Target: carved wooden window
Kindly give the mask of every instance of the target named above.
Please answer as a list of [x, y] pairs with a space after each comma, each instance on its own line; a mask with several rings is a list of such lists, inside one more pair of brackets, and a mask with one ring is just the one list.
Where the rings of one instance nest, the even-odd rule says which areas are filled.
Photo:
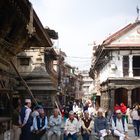
[[25, 66], [29, 66], [30, 62], [30, 58], [21, 58], [19, 59], [20, 61], [20, 65]]
[[140, 76], [140, 56], [133, 56], [133, 75], [136, 76]]
[[128, 76], [129, 74], [129, 56], [123, 56], [123, 76]]

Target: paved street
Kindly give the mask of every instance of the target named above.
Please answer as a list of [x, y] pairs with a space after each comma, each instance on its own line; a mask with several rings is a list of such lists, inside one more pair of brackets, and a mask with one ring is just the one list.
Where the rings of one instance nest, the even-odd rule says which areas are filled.
[[131, 139], [132, 140], [140, 140], [140, 136], [139, 138], [135, 137], [133, 127], [132, 125], [129, 125], [129, 130], [128, 134]]

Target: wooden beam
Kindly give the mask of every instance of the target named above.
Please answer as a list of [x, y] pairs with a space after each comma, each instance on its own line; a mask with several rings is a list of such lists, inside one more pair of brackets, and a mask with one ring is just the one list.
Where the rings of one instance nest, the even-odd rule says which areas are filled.
[[10, 61], [10, 63], [19, 77], [21, 80], [23, 84], [23, 86], [24, 86], [31, 97], [36, 105], [38, 105], [38, 104], [34, 96], [33, 95], [33, 94], [26, 82], [22, 77], [18, 71], [16, 67], [12, 61]]

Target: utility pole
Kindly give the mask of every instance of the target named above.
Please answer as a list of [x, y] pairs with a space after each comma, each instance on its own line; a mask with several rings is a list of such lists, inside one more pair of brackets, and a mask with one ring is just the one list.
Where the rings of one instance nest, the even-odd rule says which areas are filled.
[[62, 77], [61, 72], [61, 49], [59, 49], [59, 53], [58, 62], [58, 84], [57, 89], [58, 87], [58, 92], [60, 92], [61, 88], [61, 75]]
[[38, 104], [32, 92], [27, 84], [18, 71], [16, 67], [12, 61], [10, 61], [10, 63], [13, 68], [17, 74], [18, 76], [21, 80], [23, 85], [26, 89], [30, 96], [33, 100], [36, 105], [38, 105]]
[[136, 11], [137, 11], [137, 15], [136, 22], [140, 21], [139, 20], [139, 12], [140, 10], [137, 4]]

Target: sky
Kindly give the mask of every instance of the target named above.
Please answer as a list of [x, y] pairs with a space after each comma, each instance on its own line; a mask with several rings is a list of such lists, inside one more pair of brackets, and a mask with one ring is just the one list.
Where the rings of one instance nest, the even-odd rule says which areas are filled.
[[107, 37], [128, 24], [135, 22], [137, 15], [136, 8], [138, 4], [140, 9], [140, 0], [30, 0], [36, 12], [44, 27], [48, 26], [50, 29], [54, 29], [57, 33], [58, 31], [59, 38], [54, 44], [55, 47], [59, 48], [67, 54], [66, 61], [73, 66], [77, 67], [81, 70], [89, 70], [91, 65], [92, 52], [94, 41], [97, 44], [101, 44]]

